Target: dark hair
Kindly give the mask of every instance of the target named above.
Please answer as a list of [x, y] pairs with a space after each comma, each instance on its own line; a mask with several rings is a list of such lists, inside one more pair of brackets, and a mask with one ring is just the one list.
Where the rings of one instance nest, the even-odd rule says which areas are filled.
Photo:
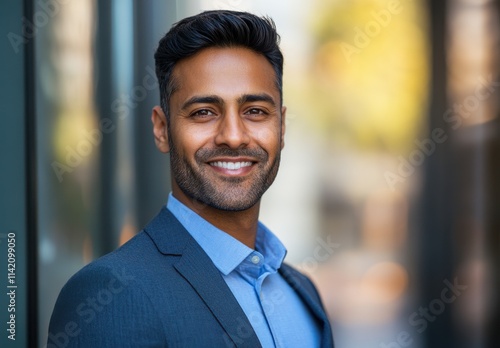
[[169, 101], [176, 88], [175, 82], [172, 78], [172, 72], [176, 63], [195, 54], [204, 48], [215, 47], [226, 47], [241, 46], [252, 50], [263, 55], [273, 67], [276, 75], [276, 85], [280, 94], [280, 98], [282, 102], [282, 86], [283, 56], [278, 46], [280, 38], [276, 31], [274, 21], [267, 17], [259, 17], [250, 13], [224, 10], [208, 11], [186, 18], [174, 24], [167, 34], [161, 40], [154, 56], [156, 68], [156, 74], [159, 82], [161, 106], [169, 121]]

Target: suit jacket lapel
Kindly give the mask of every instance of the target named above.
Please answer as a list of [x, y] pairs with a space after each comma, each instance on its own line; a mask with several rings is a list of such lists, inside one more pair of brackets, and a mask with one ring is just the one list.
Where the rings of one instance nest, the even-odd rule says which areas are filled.
[[173, 265], [179, 273], [188, 281], [202, 299], [229, 336], [223, 339], [230, 340], [238, 347], [262, 347], [253, 329], [244, 312], [212, 261], [199, 245], [190, 235], [169, 210], [163, 208], [159, 215], [144, 229], [151, 237], [160, 251], [165, 254], [176, 255], [181, 255], [180, 260]]
[[186, 279], [190, 283], [207, 305], [237, 347], [261, 347], [260, 343], [251, 325], [242, 309], [217, 269], [213, 266], [212, 262], [206, 254], [197, 243], [193, 241], [187, 248], [184, 254], [175, 267]]

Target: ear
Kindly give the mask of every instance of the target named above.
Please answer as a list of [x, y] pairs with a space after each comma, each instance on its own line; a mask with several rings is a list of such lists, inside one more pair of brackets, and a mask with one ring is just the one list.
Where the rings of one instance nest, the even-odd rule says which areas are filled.
[[151, 120], [153, 124], [153, 132], [156, 146], [160, 152], [164, 153], [168, 153], [170, 150], [168, 138], [168, 126], [165, 114], [160, 106], [155, 106], [152, 111]]
[[286, 129], [286, 114], [287, 108], [284, 106], [283, 105], [281, 112], [281, 149], [283, 149], [285, 144], [284, 142], [284, 138]]

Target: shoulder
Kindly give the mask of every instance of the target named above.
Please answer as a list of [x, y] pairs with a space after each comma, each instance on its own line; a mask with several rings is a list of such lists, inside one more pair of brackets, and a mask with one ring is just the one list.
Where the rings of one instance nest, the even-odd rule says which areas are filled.
[[155, 246], [147, 234], [142, 231], [119, 248], [93, 261], [84, 267], [71, 277], [65, 286], [63, 287], [62, 292], [67, 291], [67, 288], [76, 285], [81, 285], [82, 290], [87, 290], [90, 288], [100, 287], [111, 284], [119, 284], [124, 286], [128, 286], [139, 281], [137, 277], [137, 273], [146, 272], [151, 259], [157, 258], [158, 253], [154, 252]]
[[73, 300], [88, 295], [96, 295], [106, 296], [105, 294], [110, 293], [116, 295], [126, 291], [128, 293], [139, 292], [146, 288], [151, 275], [158, 270], [158, 267], [151, 267], [151, 265], [165, 262], [163, 255], [156, 250], [156, 246], [147, 233], [142, 231], [135, 236], [116, 250], [93, 261], [81, 269], [71, 277], [62, 289], [58, 300], [63, 299], [67, 296]]
[[62, 295], [70, 290], [78, 293], [95, 289], [104, 289], [118, 287], [118, 286], [127, 287], [132, 283], [137, 282], [137, 278], [134, 274], [136, 268], [140, 266], [142, 258], [140, 257], [148, 248], [147, 236], [141, 232], [124, 245], [114, 251], [99, 258], [93, 261], [84, 267], [71, 277], [61, 291]]
[[[142, 232], [115, 251], [96, 260], [83, 268], [68, 281], [59, 294], [50, 322], [48, 343], [66, 342], [66, 347], [87, 346], [93, 343], [127, 347], [141, 339], [140, 334], [147, 334], [151, 338], [150, 343], [160, 339], [161, 330], [155, 330], [158, 320], [155, 308], [143, 286], [140, 275], [148, 272], [146, 265], [151, 255], [159, 254], [147, 250], [154, 247], [148, 236]], [[122, 332], [117, 342], [118, 335], [111, 335], [110, 332]]]

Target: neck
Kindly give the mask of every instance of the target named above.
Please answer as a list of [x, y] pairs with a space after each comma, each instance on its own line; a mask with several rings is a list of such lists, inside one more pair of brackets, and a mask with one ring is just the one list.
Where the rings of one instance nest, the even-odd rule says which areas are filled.
[[197, 201], [186, 196], [179, 188], [174, 186], [172, 192], [173, 196], [207, 221], [219, 229], [230, 235], [252, 249], [255, 249], [255, 243], [257, 231], [260, 201], [248, 209], [241, 211], [230, 211], [220, 210]]

